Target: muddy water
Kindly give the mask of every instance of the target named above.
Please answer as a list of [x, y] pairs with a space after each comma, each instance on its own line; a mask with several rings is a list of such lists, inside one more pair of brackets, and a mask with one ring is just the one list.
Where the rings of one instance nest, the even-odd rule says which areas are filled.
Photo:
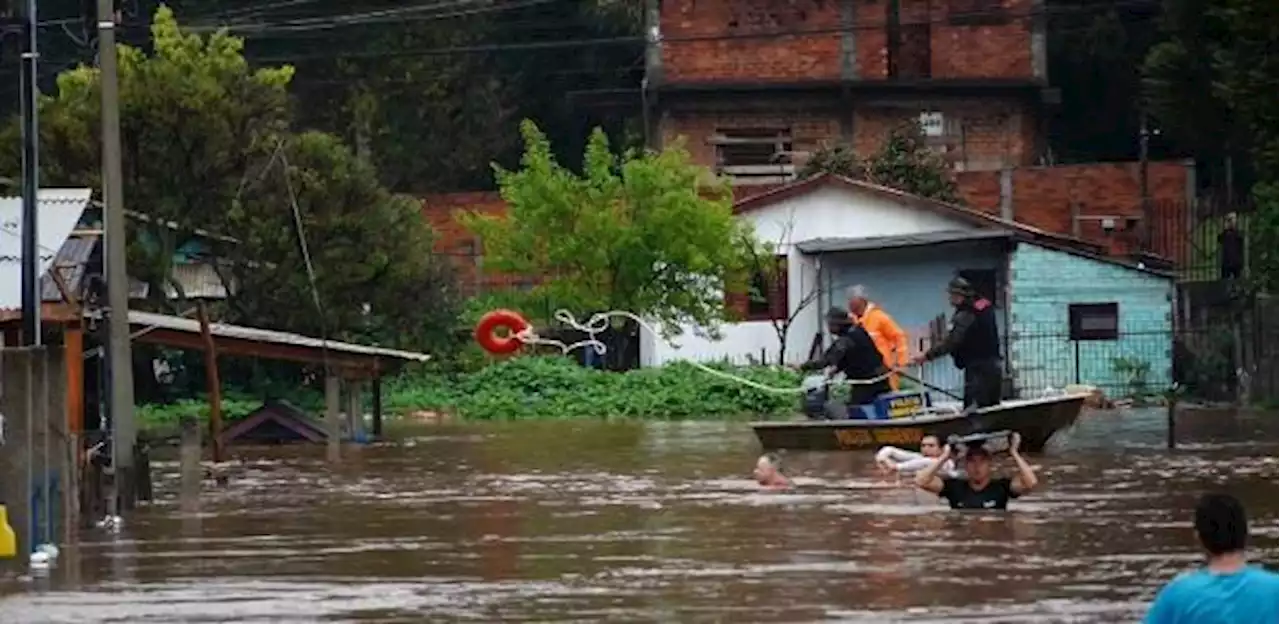
[[949, 512], [932, 499], [878, 478], [867, 455], [791, 455], [787, 459], [801, 486], [793, 494], [760, 494], [745, 477], [758, 449], [746, 426], [731, 424], [516, 423], [409, 431], [403, 441], [353, 450], [336, 473], [325, 466], [317, 449], [243, 452], [245, 466], [228, 487], [204, 494], [198, 509], [180, 504], [176, 464], [158, 464], [157, 502], [133, 515], [119, 534], [89, 533], [80, 547], [68, 549], [51, 578], [33, 582], [0, 578], [0, 622], [235, 622], [603, 620], [640, 621], [890, 621], [1111, 622], [1136, 620], [1160, 583], [1197, 562], [1187, 514], [1197, 495], [1206, 489], [1225, 489], [1243, 497], [1252, 515], [1255, 557], [1270, 564], [1277, 558], [1277, 434], [1275, 414], [1251, 418], [1209, 413], [1183, 418], [1184, 450], [1164, 451], [1162, 413], [1095, 414], [1033, 463], [1042, 467], [1042, 490], [1016, 502], [1008, 514], [972, 515]]

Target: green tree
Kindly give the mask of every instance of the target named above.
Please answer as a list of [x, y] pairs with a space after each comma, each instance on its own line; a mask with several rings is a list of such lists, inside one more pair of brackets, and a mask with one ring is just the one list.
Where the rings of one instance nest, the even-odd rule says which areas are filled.
[[[214, 245], [210, 250], [235, 289], [229, 301], [230, 321], [311, 333], [326, 329], [337, 338], [372, 334], [399, 345], [422, 344], [426, 327], [448, 327], [435, 321], [453, 309], [446, 271], [432, 263], [430, 234], [413, 201], [395, 198], [379, 185], [374, 168], [355, 158], [337, 138], [314, 133], [293, 134], [288, 88], [294, 70], [289, 66], [254, 69], [244, 59], [241, 40], [221, 31], [204, 36], [182, 31], [169, 8], [159, 8], [151, 27], [151, 50], [120, 45], [120, 106], [125, 197], [128, 208], [177, 225], [175, 229], [130, 222], [129, 272], [150, 284], [154, 307], [177, 308], [164, 294], [176, 249], [202, 228], [238, 239], [239, 245]], [[100, 93], [98, 69], [82, 66], [60, 74], [57, 93], [40, 99], [42, 184], [100, 188]], [[323, 325], [314, 310], [308, 278], [302, 264], [291, 211], [296, 196], [326, 313]], [[4, 129], [7, 149], [0, 152], [0, 172], [13, 176], [20, 170], [16, 120]]]
[[1233, 102], [1222, 88], [1222, 57], [1234, 46], [1229, 24], [1221, 10], [1221, 0], [1166, 0], [1159, 31], [1164, 39], [1151, 47], [1142, 64], [1143, 99], [1156, 124], [1187, 153], [1192, 153], [1206, 165], [1212, 179], [1222, 188], [1229, 183], [1223, 165], [1227, 156], [1234, 162], [1231, 184], [1243, 183], [1248, 188], [1250, 138], [1247, 125], [1241, 124]]
[[924, 197], [951, 202], [958, 201], [957, 188], [943, 160], [927, 146], [917, 123], [909, 122], [894, 127], [880, 148], [866, 159], [860, 159], [846, 146], [825, 146], [813, 154], [801, 170], [802, 178], [824, 173], [832, 173], [900, 190]]
[[[1053, 86], [1060, 90], [1061, 100], [1049, 121], [1048, 138], [1055, 160], [1059, 162], [1090, 162], [1137, 159], [1141, 104], [1141, 70], [1144, 57], [1157, 38], [1157, 7], [1127, 6], [1120, 9], [1113, 0], [1058, 0], [1053, 4], [1049, 19], [1047, 38], [1049, 73]], [[1152, 159], [1167, 157], [1165, 141], [1152, 141], [1150, 146]]]
[[654, 320], [672, 333], [684, 322], [713, 327], [725, 314], [723, 286], [739, 277], [743, 262], [741, 250], [731, 242], [739, 240], [742, 226], [732, 215], [732, 198], [726, 186], [690, 161], [687, 153], [678, 145], [659, 152], [628, 151], [619, 156], [612, 152], [604, 132], [597, 128], [588, 141], [581, 174], [568, 170], [554, 159], [549, 141], [533, 122], [525, 121], [521, 127], [526, 149], [519, 170], [508, 170], [495, 166], [498, 183], [510, 210], [504, 218], [461, 214], [464, 224], [481, 238], [487, 265], [497, 270], [546, 278], [534, 291], [579, 314], [622, 309]]
[[1276, 55], [1276, 42], [1280, 40], [1280, 5], [1270, 0], [1217, 0], [1210, 10], [1213, 19], [1220, 19], [1231, 44], [1218, 48], [1214, 55], [1220, 96], [1230, 105], [1235, 121], [1249, 134], [1257, 182], [1252, 191], [1258, 210], [1249, 221], [1249, 234], [1254, 285], [1272, 292], [1280, 289], [1280, 254], [1275, 251], [1280, 245], [1280, 107], [1276, 107], [1276, 84], [1280, 84], [1280, 55]]

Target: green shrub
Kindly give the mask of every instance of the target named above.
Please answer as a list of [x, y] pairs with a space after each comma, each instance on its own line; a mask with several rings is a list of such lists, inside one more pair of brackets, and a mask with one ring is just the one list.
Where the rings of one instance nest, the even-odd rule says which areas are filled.
[[[202, 421], [208, 421], [210, 414], [210, 408], [208, 402], [202, 399], [184, 399], [168, 404], [144, 404], [136, 407], [136, 418], [139, 428], [146, 430], [165, 429], [178, 427], [183, 417], [195, 416]], [[221, 401], [222, 413], [224, 422], [232, 422], [242, 419], [262, 404], [261, 400], [251, 400], [227, 397]]]
[[[388, 384], [387, 407], [393, 411], [426, 410], [447, 411], [467, 419], [564, 419], [617, 417], [643, 419], [712, 419], [773, 416], [794, 413], [799, 407], [799, 393], [769, 393], [710, 374], [686, 362], [622, 373], [611, 373], [583, 367], [564, 357], [541, 356], [506, 359], [470, 374], [447, 377], [422, 372], [404, 375]], [[799, 387], [800, 373], [776, 367], [735, 367], [718, 363], [713, 367], [772, 387], [791, 388]]]

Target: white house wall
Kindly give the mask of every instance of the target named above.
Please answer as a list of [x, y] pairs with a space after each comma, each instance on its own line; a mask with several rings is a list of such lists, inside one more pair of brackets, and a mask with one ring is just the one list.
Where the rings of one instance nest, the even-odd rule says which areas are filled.
[[[974, 229], [965, 222], [894, 202], [872, 194], [839, 187], [824, 187], [751, 210], [738, 216], [751, 222], [759, 239], [777, 245], [780, 252], [788, 257], [788, 299], [793, 311], [817, 288], [824, 291], [819, 299], [810, 299], [789, 328], [786, 353], [786, 363], [798, 363], [807, 359], [814, 334], [819, 331], [821, 314], [834, 300], [825, 291], [827, 284], [817, 284], [816, 258], [798, 253], [793, 243], [820, 238], [870, 238], [916, 234], [926, 232]], [[778, 340], [773, 324], [766, 320], [721, 325], [719, 341], [706, 338], [695, 327], [684, 327], [684, 334], [674, 340], [681, 346], [676, 349], [667, 344], [661, 336], [654, 336], [644, 329], [641, 338], [641, 362], [643, 366], [656, 366], [675, 360], [711, 361], [726, 359], [741, 363], [758, 360], [762, 351], [772, 360], [778, 351]], [[833, 303], [845, 305], [837, 292]]]

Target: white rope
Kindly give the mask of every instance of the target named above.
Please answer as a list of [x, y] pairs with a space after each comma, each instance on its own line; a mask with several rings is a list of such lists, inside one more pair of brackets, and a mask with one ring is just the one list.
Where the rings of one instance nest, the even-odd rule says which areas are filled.
[[[566, 326], [588, 334], [588, 339], [568, 344], [561, 341], [539, 336], [531, 326], [515, 334], [515, 338], [524, 344], [548, 346], [560, 349], [566, 355], [578, 349], [589, 347], [602, 357], [607, 351], [607, 346], [595, 337], [608, 329], [612, 318], [625, 318], [633, 321], [656, 336], [661, 335], [653, 326], [634, 314], [619, 310], [592, 314], [585, 322], [579, 322], [567, 309], [557, 309], [552, 317]], [[829, 377], [817, 386], [805, 385], [787, 388], [765, 385], [750, 379], [715, 369], [695, 361], [688, 361], [691, 365], [708, 374], [739, 383], [764, 392], [783, 394], [802, 394], [809, 390], [840, 382], [836, 376]], [[890, 371], [868, 379], [844, 379], [845, 383], [853, 385], [871, 385], [887, 379], [896, 371]], [[664, 339], [667, 345], [676, 350], [681, 349], [678, 344], [668, 339]]]

